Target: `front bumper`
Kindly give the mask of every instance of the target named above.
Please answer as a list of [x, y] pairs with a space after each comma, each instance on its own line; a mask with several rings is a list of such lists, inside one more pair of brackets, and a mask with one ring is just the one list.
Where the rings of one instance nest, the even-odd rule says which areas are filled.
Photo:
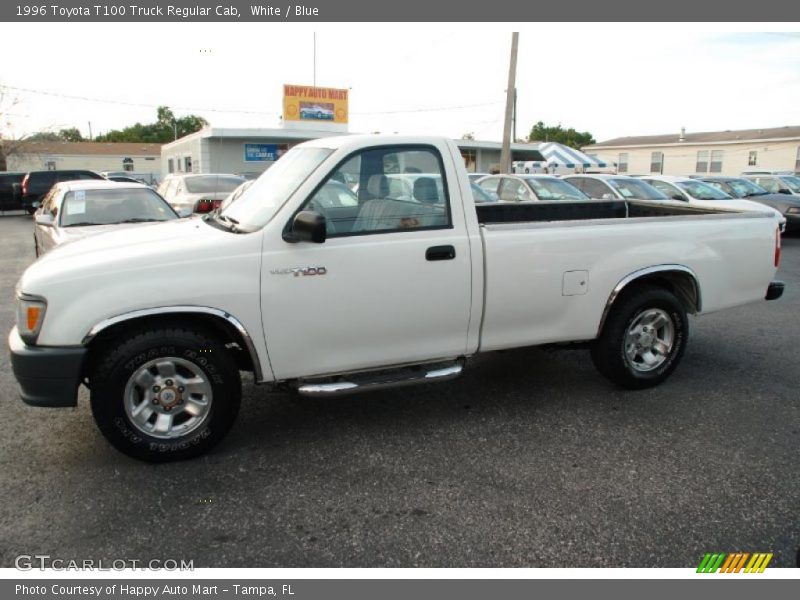
[[81, 347], [39, 347], [26, 345], [19, 335], [15, 326], [10, 333], [8, 339], [12, 369], [19, 385], [20, 394], [24, 402], [32, 406], [49, 407], [68, 407], [77, 405], [77, 391], [84, 362], [88, 349]]

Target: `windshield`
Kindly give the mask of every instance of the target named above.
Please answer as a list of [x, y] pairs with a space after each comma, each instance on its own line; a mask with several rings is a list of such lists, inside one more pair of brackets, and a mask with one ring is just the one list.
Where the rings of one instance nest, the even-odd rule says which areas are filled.
[[60, 223], [62, 227], [89, 225], [103, 225], [127, 222], [164, 221], [177, 218], [176, 212], [154, 191], [146, 188], [123, 188], [121, 189], [97, 189], [70, 191], [65, 195], [61, 208]]
[[692, 197], [699, 200], [718, 200], [731, 199], [731, 196], [703, 182], [697, 181], [679, 181], [675, 183]]
[[539, 199], [544, 201], [551, 200], [585, 200], [589, 198], [585, 194], [568, 182], [558, 179], [550, 177], [527, 177], [525, 180]]
[[727, 181], [728, 185], [736, 195], [736, 196], [741, 198], [750, 196], [763, 195], [768, 193], [765, 189], [746, 179], [736, 179]]
[[796, 193], [800, 193], [800, 177], [788, 176], [784, 176], [780, 178], [787, 186], [792, 191]]
[[230, 193], [245, 181], [243, 177], [218, 175], [210, 175], [206, 176], [199, 176], [189, 177], [184, 180], [188, 193]]
[[266, 171], [244, 192], [240, 198], [225, 209], [221, 214], [239, 224], [245, 229], [257, 229], [264, 226], [284, 203], [334, 150], [324, 148], [304, 147], [295, 147], [285, 154]]
[[625, 198], [653, 200], [664, 200], [669, 198], [666, 195], [657, 189], [643, 181], [634, 179], [621, 178], [617, 179], [608, 179], [607, 182], [618, 191]]

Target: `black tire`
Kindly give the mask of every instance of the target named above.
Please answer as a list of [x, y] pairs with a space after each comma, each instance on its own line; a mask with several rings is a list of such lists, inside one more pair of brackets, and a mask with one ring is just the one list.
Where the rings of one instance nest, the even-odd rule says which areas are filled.
[[29, 215], [33, 216], [37, 209], [36, 208], [32, 206], [27, 206], [29, 207], [24, 208], [28, 215]]
[[[239, 411], [241, 396], [241, 384], [240, 375], [234, 359], [219, 340], [208, 333], [189, 327], [175, 327], [149, 330], [113, 341], [96, 353], [99, 357], [89, 376], [91, 406], [93, 415], [99, 429], [112, 445], [129, 456], [151, 462], [163, 462], [191, 458], [203, 454], [219, 442], [229, 431]], [[205, 376], [211, 391], [210, 399], [205, 414], [193, 430], [167, 439], [150, 435], [133, 422], [126, 409], [126, 388], [134, 373], [139, 373], [146, 364], [162, 358], [167, 362], [171, 359], [192, 365], [195, 372]], [[152, 407], [153, 411], [176, 410], [173, 418], [177, 419], [184, 409], [173, 404], [170, 408]], [[140, 394], [140, 400], [144, 401], [143, 392], [131, 382], [133, 394]], [[184, 404], [183, 394], [179, 394], [179, 404]]]
[[[623, 292], [613, 305], [599, 337], [591, 346], [591, 354], [594, 365], [600, 373], [613, 382], [623, 387], [631, 389], [642, 389], [655, 386], [664, 381], [677, 367], [684, 353], [688, 339], [689, 327], [685, 309], [673, 293], [663, 288], [649, 285], [634, 285]], [[635, 325], [643, 314], [658, 309], [668, 318], [673, 328], [671, 347], [658, 366], [647, 371], [641, 369], [647, 366], [630, 359], [626, 350], [626, 338], [629, 328]]]

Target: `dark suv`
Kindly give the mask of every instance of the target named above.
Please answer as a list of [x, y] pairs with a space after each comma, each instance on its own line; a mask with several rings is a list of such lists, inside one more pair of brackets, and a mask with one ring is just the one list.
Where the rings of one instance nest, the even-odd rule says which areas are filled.
[[86, 170], [49, 170], [47, 171], [32, 171], [25, 175], [21, 185], [22, 191], [22, 206], [29, 214], [33, 214], [37, 209], [41, 200], [55, 183], [66, 181], [95, 179], [100, 180], [105, 179], [101, 174]]
[[11, 210], [18, 210], [22, 208], [21, 199], [21, 183], [26, 173], [0, 172], [0, 212]]

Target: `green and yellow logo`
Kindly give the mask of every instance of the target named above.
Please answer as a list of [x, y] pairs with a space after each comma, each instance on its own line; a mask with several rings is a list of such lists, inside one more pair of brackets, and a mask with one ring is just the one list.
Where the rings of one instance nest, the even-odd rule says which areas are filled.
[[741, 572], [748, 573], [763, 573], [766, 568], [773, 557], [773, 553], [706, 553], [697, 569], [696, 573], [737, 573]]

